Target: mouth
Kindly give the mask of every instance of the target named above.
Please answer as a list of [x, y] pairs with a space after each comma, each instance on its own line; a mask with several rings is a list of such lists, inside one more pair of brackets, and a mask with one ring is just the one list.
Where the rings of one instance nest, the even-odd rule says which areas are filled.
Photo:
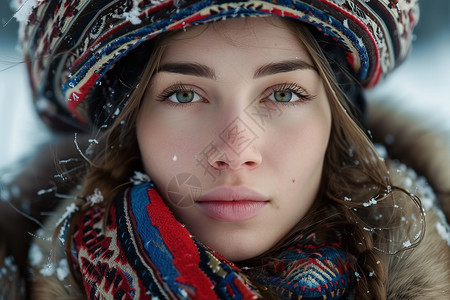
[[259, 215], [264, 208], [269, 202], [268, 198], [251, 189], [242, 186], [240, 187], [220, 187], [204, 194], [196, 202], [196, 203], [206, 215], [216, 220], [226, 222], [240, 222], [249, 220]]

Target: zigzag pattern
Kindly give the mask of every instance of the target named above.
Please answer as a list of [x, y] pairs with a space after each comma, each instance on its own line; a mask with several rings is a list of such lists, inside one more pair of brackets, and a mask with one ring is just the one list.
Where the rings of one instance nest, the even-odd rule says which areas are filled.
[[[144, 183], [130, 188], [117, 198], [110, 209], [107, 227], [103, 227], [104, 211], [96, 206], [86, 212], [79, 220], [73, 237], [78, 265], [88, 299], [147, 299], [151, 296], [161, 299], [253, 299], [260, 297], [240, 269], [204, 245], [189, 233], [175, 218], [170, 210], [150, 183]], [[328, 244], [317, 245], [311, 237], [300, 238], [296, 243], [264, 264], [258, 275], [251, 277], [255, 281], [263, 284], [279, 294], [280, 299], [340, 299], [348, 289], [352, 279], [352, 265], [348, 256], [338, 248], [340, 244], [332, 241]]]

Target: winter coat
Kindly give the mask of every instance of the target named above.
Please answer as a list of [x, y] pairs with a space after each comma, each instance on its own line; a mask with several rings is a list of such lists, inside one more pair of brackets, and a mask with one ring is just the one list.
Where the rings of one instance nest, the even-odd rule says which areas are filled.
[[[395, 255], [383, 255], [383, 260], [387, 267], [387, 299], [448, 299], [450, 292], [450, 248], [449, 231], [446, 232], [445, 218], [450, 219], [450, 196], [439, 191], [450, 191], [450, 171], [448, 167], [450, 162], [450, 133], [440, 132], [422, 127], [406, 114], [390, 108], [388, 103], [378, 104], [372, 104], [368, 125], [375, 141], [383, 141], [388, 134], [393, 139], [395, 143], [388, 143], [387, 148], [392, 159], [387, 159], [393, 184], [402, 187], [421, 198], [424, 207], [426, 211], [426, 229], [424, 238], [420, 244], [414, 249], [401, 252]], [[46, 232], [40, 231], [37, 235], [41, 238], [35, 238], [34, 245], [31, 249], [30, 263], [34, 266], [33, 294], [31, 299], [51, 299], [55, 297], [84, 298], [82, 293], [68, 275], [63, 253], [57, 253], [55, 263], [51, 265], [45, 265], [49, 262], [46, 256], [39, 257], [40, 253], [49, 253], [50, 242], [43, 239], [52, 235], [52, 230]], [[46, 225], [51, 229], [67, 204], [63, 203], [59, 206], [62, 210], [47, 221]], [[425, 175], [431, 185], [423, 178], [406, 166], [403, 162], [415, 168], [419, 174]], [[0, 280], [0, 287], [5, 284], [4, 275]], [[435, 139], [441, 141], [440, 147], [435, 146]], [[438, 190], [437, 195], [432, 191], [431, 186]], [[401, 158], [402, 162], [396, 161]], [[6, 262], [0, 258], [2, 263]]]

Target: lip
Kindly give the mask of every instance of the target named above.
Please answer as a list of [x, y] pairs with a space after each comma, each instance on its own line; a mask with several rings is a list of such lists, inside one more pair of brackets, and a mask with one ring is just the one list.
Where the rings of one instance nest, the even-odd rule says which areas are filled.
[[251, 219], [258, 215], [267, 204], [269, 200], [259, 193], [249, 188], [242, 186], [237, 187], [220, 187], [203, 194], [196, 202], [198, 206], [202, 209], [204, 213], [210, 217], [219, 221], [230, 222], [239, 222]]

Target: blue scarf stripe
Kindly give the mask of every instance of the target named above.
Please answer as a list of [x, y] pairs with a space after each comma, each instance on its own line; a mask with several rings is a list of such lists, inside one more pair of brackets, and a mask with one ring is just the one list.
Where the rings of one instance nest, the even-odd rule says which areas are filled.
[[[89, 299], [125, 297], [132, 299], [146, 299], [153, 297], [160, 299], [198, 299], [202, 298], [223, 299], [256, 299], [259, 295], [245, 276], [278, 294], [280, 299], [300, 299], [307, 300], [322, 299], [333, 300], [344, 299], [348, 294], [355, 279], [352, 258], [337, 247], [341, 236], [337, 231], [330, 230], [330, 244], [316, 244], [315, 237], [299, 235], [294, 244], [278, 253], [277, 257], [264, 258], [261, 265], [251, 267], [251, 273], [243, 274], [231, 263], [225, 260], [188, 233], [184, 228], [178, 232], [176, 228], [182, 228], [172, 215], [168, 207], [160, 199], [150, 207], [149, 191], [158, 197], [150, 182], [134, 186], [117, 197], [111, 209], [111, 216], [107, 225], [107, 234], [102, 231], [104, 214], [98, 207], [94, 207], [81, 217], [78, 227], [74, 234], [78, 253], [79, 268], [82, 274], [86, 293]], [[185, 251], [194, 251], [193, 255], [199, 255], [199, 262], [196, 267], [188, 260], [173, 256], [168, 248], [174, 240], [166, 244], [163, 239], [168, 229], [180, 238], [191, 238], [195, 247]], [[193, 277], [186, 277], [179, 282], [175, 281], [180, 274], [177, 268], [184, 269], [202, 276], [205, 280]], [[101, 247], [108, 255], [99, 255], [92, 261], [92, 251], [97, 252], [96, 247]], [[170, 226], [162, 229], [151, 224], [154, 216], [158, 226]], [[189, 252], [174, 252], [189, 258]], [[149, 216], [147, 208], [156, 209], [151, 211], [152, 220]]]

